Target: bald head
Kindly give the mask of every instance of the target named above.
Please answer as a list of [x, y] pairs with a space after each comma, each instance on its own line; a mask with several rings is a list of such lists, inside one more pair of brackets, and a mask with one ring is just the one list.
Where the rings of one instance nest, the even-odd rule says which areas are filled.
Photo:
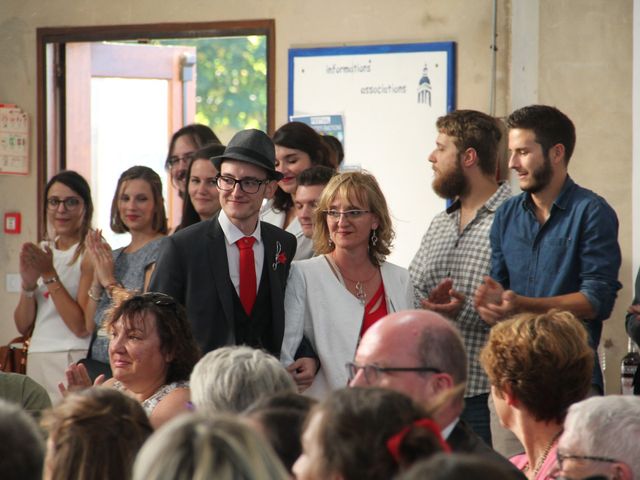
[[[361, 340], [355, 358], [355, 363], [359, 365], [374, 364], [383, 367], [428, 367], [436, 369], [450, 376], [452, 380], [451, 385], [459, 384], [466, 381], [467, 373], [467, 360], [462, 339], [456, 327], [441, 315], [427, 310], [407, 310], [387, 315], [369, 328]], [[376, 385], [400, 391], [419, 401], [429, 400], [436, 393], [430, 384], [431, 375], [427, 372], [390, 372], [377, 378]], [[360, 371], [351, 384], [364, 386], [368, 383]]]

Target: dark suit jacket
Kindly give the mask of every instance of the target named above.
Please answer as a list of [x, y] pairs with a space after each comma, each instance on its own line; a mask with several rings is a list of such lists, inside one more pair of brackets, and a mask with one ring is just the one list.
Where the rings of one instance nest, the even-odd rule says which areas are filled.
[[[148, 290], [161, 292], [170, 295], [186, 307], [196, 341], [200, 344], [203, 354], [222, 346], [235, 344], [234, 326], [235, 322], [233, 295], [237, 295], [229, 276], [224, 234], [216, 216], [210, 220], [201, 222], [179, 231], [163, 240], [159, 257]], [[296, 240], [293, 235], [268, 223], [260, 222], [261, 237], [265, 250], [264, 260], [270, 284], [272, 313], [271, 334], [274, 345], [281, 345], [284, 329], [284, 294], [290, 266], [296, 250]], [[280, 263], [275, 260], [278, 246], [281, 251]]]
[[467, 423], [460, 419], [449, 436], [446, 440], [454, 453], [466, 453], [478, 455], [490, 461], [507, 466], [512, 473], [512, 478], [517, 479], [525, 479], [524, 474], [517, 469], [510, 461], [498, 453], [486, 444], [471, 428]]

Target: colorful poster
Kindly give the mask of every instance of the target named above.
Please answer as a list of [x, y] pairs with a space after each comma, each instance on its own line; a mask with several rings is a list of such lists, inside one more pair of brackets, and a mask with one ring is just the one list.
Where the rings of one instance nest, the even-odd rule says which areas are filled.
[[15, 105], [7, 104], [0, 104], [0, 174], [29, 174], [29, 122], [28, 115], [21, 109]]

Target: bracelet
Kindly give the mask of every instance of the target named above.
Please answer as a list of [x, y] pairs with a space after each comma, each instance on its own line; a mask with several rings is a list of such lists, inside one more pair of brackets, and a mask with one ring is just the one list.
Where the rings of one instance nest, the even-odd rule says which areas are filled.
[[43, 283], [46, 285], [53, 284], [51, 283], [59, 282], [59, 279], [57, 275], [55, 275], [48, 279], [44, 279], [43, 277]]
[[100, 300], [100, 296], [97, 296], [93, 294], [92, 288], [90, 288], [87, 293], [90, 299], [96, 302], [99, 302]]
[[25, 289], [23, 288], [21, 292], [26, 298], [34, 298], [36, 292], [36, 288], [32, 289], [34, 290]]

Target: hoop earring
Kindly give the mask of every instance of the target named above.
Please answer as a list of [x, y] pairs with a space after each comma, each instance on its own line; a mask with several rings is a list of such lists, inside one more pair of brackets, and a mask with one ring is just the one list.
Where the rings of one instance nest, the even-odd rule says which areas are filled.
[[376, 246], [378, 242], [377, 230], [375, 229], [373, 230], [372, 231], [371, 238], [371, 242], [372, 246]]

